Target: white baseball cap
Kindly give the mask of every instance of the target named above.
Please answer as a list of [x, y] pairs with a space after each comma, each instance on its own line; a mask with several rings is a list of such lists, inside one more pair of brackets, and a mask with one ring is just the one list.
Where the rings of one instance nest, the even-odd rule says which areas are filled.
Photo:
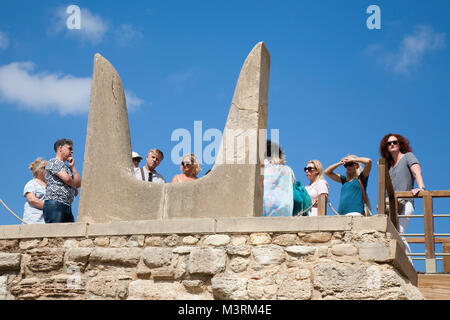
[[135, 158], [139, 158], [141, 161], [143, 159], [139, 154], [133, 151], [132, 154], [132, 158], [134, 159]]

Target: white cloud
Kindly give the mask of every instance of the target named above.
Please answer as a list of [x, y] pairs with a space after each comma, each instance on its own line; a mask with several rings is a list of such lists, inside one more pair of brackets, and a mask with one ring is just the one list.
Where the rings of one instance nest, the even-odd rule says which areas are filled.
[[381, 45], [377, 44], [371, 45], [366, 48], [365, 52], [371, 55], [377, 56], [379, 61], [395, 73], [400, 74], [408, 74], [412, 71], [417, 70], [420, 66], [424, 58], [428, 54], [444, 47], [446, 34], [444, 33], [436, 33], [431, 27], [423, 25], [419, 25], [414, 28], [413, 33], [404, 36], [396, 52], [386, 52]]
[[393, 67], [395, 72], [400, 73], [407, 73], [412, 68], [416, 68], [420, 65], [423, 58], [427, 53], [442, 48], [445, 42], [445, 33], [435, 33], [431, 27], [425, 26], [417, 26], [413, 34], [404, 37], [400, 45], [398, 52], [389, 57], [388, 63]]
[[[37, 73], [33, 74], [34, 64], [30, 62], [16, 62], [6, 65], [0, 67], [0, 99], [8, 102], [17, 104], [21, 107], [37, 112], [49, 112], [56, 111], [62, 115], [71, 114], [80, 114], [87, 113], [89, 109], [91, 81], [91, 77], [79, 78], [70, 75], [52, 74], [45, 72]], [[126, 91], [127, 103], [131, 110], [136, 108], [145, 103], [145, 101], [137, 97], [131, 91]]]
[[109, 22], [98, 14], [91, 13], [90, 9], [81, 8], [80, 19], [81, 22], [80, 29], [67, 29], [67, 21], [70, 16], [66, 11], [67, 7], [59, 7], [56, 11], [55, 18], [50, 31], [54, 33], [58, 33], [63, 32], [71, 36], [77, 37], [83, 41], [88, 41], [93, 44], [97, 44], [101, 42], [104, 38], [109, 28]]
[[6, 50], [9, 46], [9, 40], [8, 35], [4, 32], [0, 31], [0, 50]]
[[123, 24], [115, 31], [115, 35], [118, 42], [120, 46], [126, 46], [138, 41], [143, 38], [143, 34], [130, 24]]

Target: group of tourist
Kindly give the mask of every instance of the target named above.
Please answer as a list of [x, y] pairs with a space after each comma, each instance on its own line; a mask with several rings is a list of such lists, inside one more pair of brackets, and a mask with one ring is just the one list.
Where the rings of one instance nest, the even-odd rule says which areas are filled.
[[[327, 199], [329, 192], [329, 186], [323, 175], [341, 184], [340, 200], [338, 210], [338, 215], [355, 216], [366, 215], [365, 204], [368, 198], [366, 191], [372, 166], [371, 158], [350, 155], [346, 156], [324, 170], [320, 160], [309, 160], [304, 168], [305, 174], [309, 182], [304, 188], [310, 199], [311, 206], [302, 212], [294, 212], [294, 194], [296, 178], [292, 169], [286, 165], [284, 151], [276, 144], [268, 140], [264, 163], [264, 193], [263, 216], [294, 216], [299, 214], [317, 217], [317, 208], [319, 196], [324, 194]], [[74, 222], [71, 206], [81, 185], [81, 178], [76, 169], [73, 154], [73, 142], [68, 139], [61, 139], [54, 143], [55, 157], [47, 161], [41, 158], [36, 159], [29, 167], [34, 178], [24, 186], [25, 205], [23, 219], [26, 223], [51, 223]], [[412, 191], [413, 195], [425, 189], [419, 162], [412, 152], [408, 139], [399, 134], [388, 133], [381, 141], [379, 148], [380, 155], [385, 158], [394, 190], [399, 191]], [[140, 180], [158, 183], [166, 183], [165, 179], [156, 169], [165, 157], [160, 149], [151, 149], [147, 154], [145, 167], [138, 167], [143, 158], [136, 151], [131, 154], [135, 177]], [[194, 154], [188, 154], [182, 157], [180, 167], [181, 173], [174, 176], [171, 182], [176, 183], [196, 180], [201, 168]], [[414, 211], [413, 199], [399, 200], [399, 215], [412, 215]], [[410, 219], [400, 219], [399, 232], [403, 234]], [[345, 175], [336, 173], [335, 170], [342, 165], [345, 169]], [[414, 181], [418, 183], [414, 189]]]
[[[309, 184], [304, 187], [310, 197], [312, 205], [303, 212], [294, 212], [294, 193], [296, 180], [293, 170], [285, 164], [285, 156], [283, 150], [275, 143], [268, 141], [267, 146], [266, 158], [264, 164], [264, 197], [263, 216], [290, 216], [301, 215], [317, 216], [317, 205], [319, 196], [323, 195], [328, 199], [329, 185], [325, 179], [324, 174], [334, 181], [341, 184], [341, 189], [338, 210], [338, 215], [353, 216], [366, 216], [368, 199], [366, 191], [372, 166], [371, 158], [349, 155], [344, 157], [324, 170], [319, 160], [309, 160], [304, 169]], [[413, 153], [408, 139], [399, 134], [389, 133], [382, 138], [379, 147], [380, 154], [386, 161], [394, 191], [411, 191], [414, 196], [425, 188], [420, 165], [418, 159]], [[412, 215], [414, 211], [413, 199], [399, 200], [399, 215]], [[409, 222], [409, 218], [401, 218], [399, 222], [399, 232], [404, 233]], [[342, 165], [345, 169], [345, 175], [339, 174], [334, 171]], [[404, 240], [407, 250], [410, 251], [408, 243]], [[414, 188], [414, 181], [417, 181], [417, 188]]]
[[[47, 161], [42, 158], [38, 158], [29, 165], [33, 178], [25, 185], [23, 194], [26, 200], [24, 207], [23, 221], [28, 224], [61, 223], [70, 222], [74, 222], [74, 217], [71, 209], [71, 205], [78, 193], [78, 189], [81, 185], [81, 178], [75, 167], [75, 162], [73, 156], [73, 142], [68, 139], [62, 139], [55, 142], [54, 147], [55, 153], [55, 157]], [[132, 161], [136, 178], [140, 180], [158, 183], [165, 183], [166, 181], [163, 176], [155, 170], [164, 158], [163, 152], [158, 149], [151, 149], [148, 153], [145, 166], [139, 168], [140, 161], [143, 159], [138, 153], [132, 152]], [[182, 159], [180, 167], [181, 173], [174, 176], [171, 182], [175, 183], [196, 180], [201, 168], [194, 154], [187, 154]]]
[[78, 194], [78, 189], [81, 185], [81, 178], [75, 167], [75, 162], [73, 156], [73, 142], [68, 139], [59, 139], [54, 145], [55, 157], [47, 161], [39, 157], [29, 165], [33, 178], [24, 186], [24, 196], [27, 200], [24, 207], [23, 222], [30, 224], [74, 222], [71, 206], [74, 199]]
[[[139, 168], [139, 164], [144, 159], [136, 152], [132, 151], [132, 160], [134, 168], [134, 172], [137, 179], [145, 181], [161, 183], [167, 183], [163, 176], [156, 171], [156, 168], [164, 158], [164, 155], [162, 151], [158, 149], [152, 149], [147, 153], [146, 164], [144, 167]], [[191, 181], [198, 179], [198, 174], [201, 170], [200, 165], [194, 154], [188, 154], [182, 157], [180, 167], [181, 173], [174, 176], [171, 182], [174, 183]]]

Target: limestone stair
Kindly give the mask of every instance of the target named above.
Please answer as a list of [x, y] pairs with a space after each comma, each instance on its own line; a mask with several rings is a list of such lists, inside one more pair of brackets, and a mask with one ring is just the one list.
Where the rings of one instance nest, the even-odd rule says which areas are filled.
[[418, 277], [418, 285], [419, 289], [427, 300], [450, 300], [450, 273], [421, 274], [419, 272]]

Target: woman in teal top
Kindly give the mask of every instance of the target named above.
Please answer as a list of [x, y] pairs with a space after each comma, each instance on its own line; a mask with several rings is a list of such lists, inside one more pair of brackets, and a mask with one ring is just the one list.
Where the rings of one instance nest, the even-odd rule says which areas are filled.
[[[371, 158], [358, 157], [351, 155], [341, 159], [339, 162], [328, 167], [324, 172], [328, 177], [337, 182], [342, 184], [339, 207], [338, 211], [340, 215], [360, 216], [364, 215], [363, 191], [359, 180], [361, 180], [365, 192], [366, 191], [368, 179], [371, 168]], [[346, 168], [346, 175], [340, 175], [334, 172], [335, 169], [342, 165]], [[364, 164], [364, 169], [361, 168], [361, 163]]]

